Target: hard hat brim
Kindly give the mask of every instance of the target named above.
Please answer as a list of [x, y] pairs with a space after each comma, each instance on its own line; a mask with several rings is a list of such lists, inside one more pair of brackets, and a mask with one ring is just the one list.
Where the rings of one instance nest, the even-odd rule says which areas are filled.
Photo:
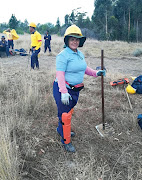
[[68, 46], [68, 41], [70, 37], [74, 37], [80, 39], [80, 42], [78, 47], [83, 47], [84, 42], [86, 41], [86, 37], [77, 35], [67, 35], [66, 37], [65, 35], [64, 41], [66, 46]]
[[37, 27], [33, 26], [29, 25], [29, 27], [35, 28]]
[[131, 86], [129, 83], [128, 86], [126, 88], [127, 93], [131, 94], [135, 94], [136, 93], [136, 89]]
[[31, 23], [27, 26], [31, 27], [36, 28], [36, 24], [32, 22], [33, 23]]

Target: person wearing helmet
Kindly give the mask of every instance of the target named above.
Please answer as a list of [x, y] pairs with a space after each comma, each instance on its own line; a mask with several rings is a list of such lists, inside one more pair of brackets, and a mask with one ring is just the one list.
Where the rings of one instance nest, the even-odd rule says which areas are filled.
[[80, 28], [75, 25], [71, 25], [71, 26], [67, 28], [65, 33], [64, 36], [64, 42], [66, 46], [64, 50], [57, 55], [56, 60], [56, 78], [53, 84], [53, 94], [55, 101], [57, 105], [58, 113], [58, 120], [59, 118], [58, 124], [57, 131], [61, 137], [61, 141], [64, 146], [65, 150], [69, 152], [75, 152], [75, 148], [74, 147], [71, 143], [71, 137], [75, 135], [75, 133], [71, 131], [71, 119], [73, 111], [74, 106], [76, 105], [79, 97], [79, 92], [84, 86], [83, 84], [84, 74], [95, 77], [103, 75], [105, 75], [105, 70], [94, 70], [87, 66], [84, 56], [82, 52], [78, 50], [78, 47], [82, 47], [85, 41], [86, 41], [86, 37], [83, 36], [81, 31]]
[[39, 69], [39, 67], [38, 54], [39, 54], [42, 43], [42, 39], [41, 34], [37, 31], [35, 30], [36, 26], [36, 24], [32, 22], [32, 23], [29, 24], [29, 30], [31, 34], [31, 49], [32, 53], [31, 58], [31, 69], [34, 69], [36, 65], [36, 68]]
[[[8, 58], [9, 56], [9, 51], [8, 42], [5, 40], [5, 36], [3, 36], [1, 37], [0, 46], [0, 52], [5, 52], [7, 56]], [[0, 55], [1, 57], [1, 53]]]
[[3, 33], [7, 35], [8, 40], [8, 44], [9, 48], [12, 48], [13, 50], [14, 46], [12, 33], [9, 27], [7, 30], [3, 31]]

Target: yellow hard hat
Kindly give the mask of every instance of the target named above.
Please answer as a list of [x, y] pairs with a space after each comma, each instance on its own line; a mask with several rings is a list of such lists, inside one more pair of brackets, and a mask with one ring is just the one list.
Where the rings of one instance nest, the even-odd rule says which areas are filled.
[[74, 25], [69, 26], [66, 30], [64, 36], [64, 37], [68, 35], [75, 34], [79, 36], [83, 36], [82, 35], [80, 28], [74, 24]]
[[83, 36], [80, 28], [74, 24], [74, 25], [69, 26], [66, 30], [64, 36], [64, 41], [67, 47], [68, 45], [68, 41], [69, 37], [73, 37], [81, 39], [80, 40], [79, 47], [82, 47], [85, 41], [86, 41], [86, 37]]
[[135, 94], [136, 93], [136, 89], [134, 89], [129, 83], [127, 87], [126, 86], [126, 91], [130, 94]]
[[36, 28], [36, 24], [32, 22], [28, 25], [31, 27], [32, 27]]
[[136, 78], [137, 77], [131, 76], [132, 80], [135, 80]]

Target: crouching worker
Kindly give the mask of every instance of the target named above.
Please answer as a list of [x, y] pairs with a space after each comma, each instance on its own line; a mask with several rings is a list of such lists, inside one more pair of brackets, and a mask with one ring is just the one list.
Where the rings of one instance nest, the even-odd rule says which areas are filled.
[[29, 24], [29, 30], [31, 34], [31, 49], [32, 53], [31, 58], [31, 69], [34, 69], [35, 65], [38, 70], [39, 68], [38, 54], [39, 54], [42, 43], [42, 39], [41, 34], [37, 31], [35, 30], [36, 26], [36, 24], [32, 22], [32, 23]]
[[1, 37], [0, 46], [0, 55], [1, 57], [1, 52], [5, 52], [8, 58], [9, 56], [9, 50], [8, 43], [5, 39], [5, 36], [3, 36]]
[[73, 109], [74, 107], [77, 103], [79, 96], [80, 91], [84, 86], [83, 84], [84, 74], [95, 77], [103, 75], [105, 75], [105, 70], [94, 70], [88, 67], [85, 61], [84, 54], [83, 56], [82, 52], [77, 49], [78, 47], [82, 47], [86, 39], [87, 38], [82, 35], [80, 28], [75, 25], [71, 25], [71, 26], [67, 28], [64, 36], [64, 40], [66, 47], [62, 52], [57, 55], [56, 60], [56, 78], [53, 84], [53, 95], [57, 105], [58, 113], [58, 117], [59, 119], [58, 124], [57, 131], [61, 137], [61, 141], [64, 146], [65, 150], [69, 152], [75, 152], [75, 148], [74, 147], [71, 143], [71, 136], [72, 136], [76, 135], [71, 131], [71, 121]]

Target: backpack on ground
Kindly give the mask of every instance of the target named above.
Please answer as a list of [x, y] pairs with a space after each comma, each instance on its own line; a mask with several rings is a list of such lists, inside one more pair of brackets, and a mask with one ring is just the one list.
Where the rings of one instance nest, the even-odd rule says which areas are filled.
[[26, 50], [22, 48], [20, 49], [19, 50], [21, 56], [26, 56], [27, 54]]
[[24, 56], [28, 55], [25, 49], [21, 48], [22, 49], [15, 49], [16, 54], [18, 54], [22, 56]]
[[142, 94], [142, 75], [141, 75], [136, 78], [135, 79], [132, 84], [131, 86], [135, 89], [136, 89], [136, 93], [141, 94]]
[[137, 118], [138, 119], [138, 123], [141, 129], [142, 129], [142, 114], [139, 114]]

